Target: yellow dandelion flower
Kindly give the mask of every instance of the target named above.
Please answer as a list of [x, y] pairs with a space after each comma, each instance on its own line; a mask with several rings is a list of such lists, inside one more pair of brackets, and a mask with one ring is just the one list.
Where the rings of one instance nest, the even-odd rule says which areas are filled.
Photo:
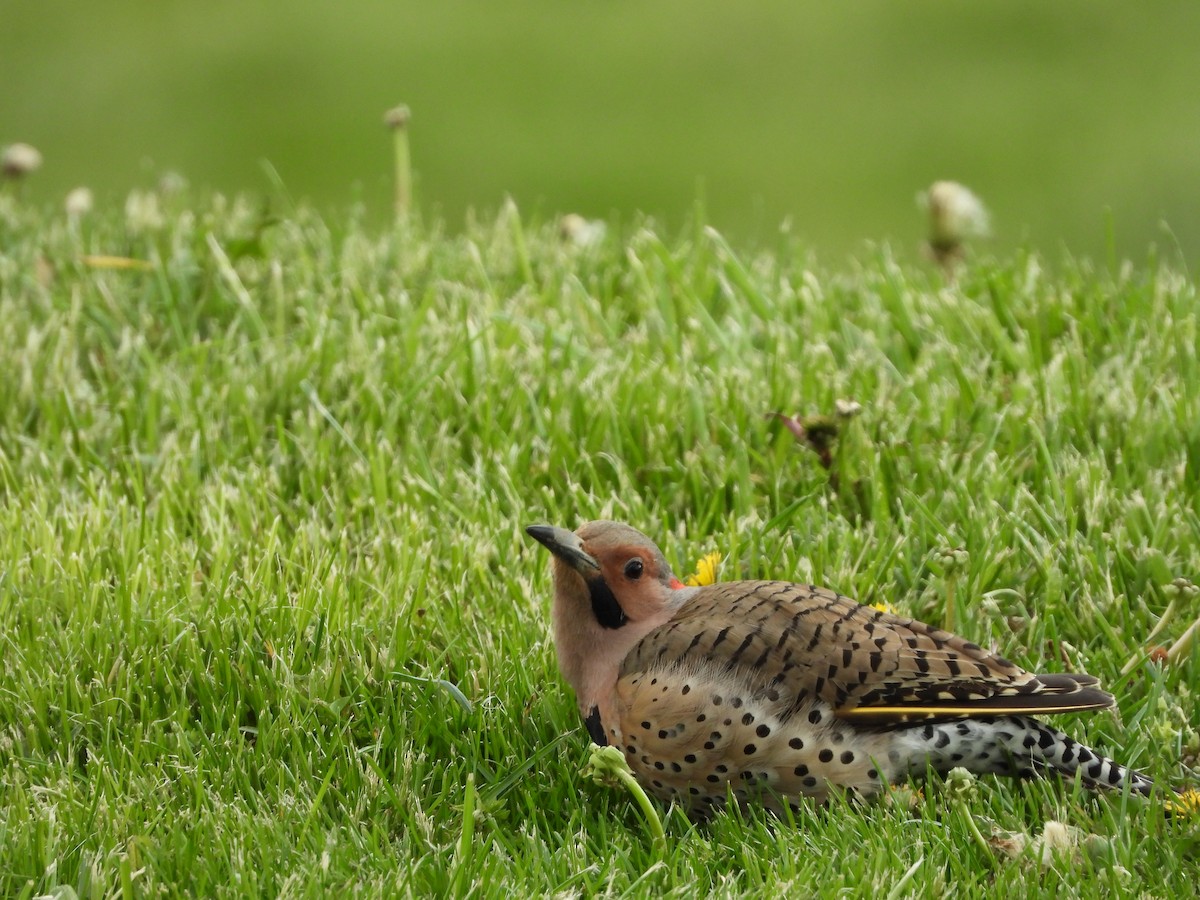
[[890, 604], [885, 601], [880, 601], [869, 605], [871, 608], [884, 613], [892, 614], [896, 614], [896, 609]]
[[1179, 794], [1176, 798], [1165, 802], [1164, 807], [1169, 814], [1180, 816], [1194, 816], [1200, 814], [1200, 790], [1194, 789], [1187, 789]]
[[703, 586], [715, 583], [719, 564], [722, 558], [720, 553], [715, 551], [704, 556], [697, 562], [696, 571], [685, 580], [686, 586]]

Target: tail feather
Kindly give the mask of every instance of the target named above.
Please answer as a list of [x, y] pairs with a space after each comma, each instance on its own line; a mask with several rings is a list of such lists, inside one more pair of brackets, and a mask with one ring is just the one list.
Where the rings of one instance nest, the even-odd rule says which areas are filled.
[[1150, 778], [1094, 751], [1051, 726], [1026, 716], [998, 716], [935, 722], [905, 728], [901, 746], [906, 749], [910, 774], [918, 774], [928, 766], [943, 773], [959, 765], [975, 773], [992, 773], [1026, 777], [1055, 772], [1065, 776], [1076, 776], [1090, 789], [1128, 790], [1141, 795], [1149, 795], [1156, 787]]

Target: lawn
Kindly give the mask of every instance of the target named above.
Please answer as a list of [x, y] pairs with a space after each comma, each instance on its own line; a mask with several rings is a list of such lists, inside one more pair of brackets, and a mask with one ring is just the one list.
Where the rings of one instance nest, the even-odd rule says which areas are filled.
[[[1150, 644], [1170, 646], [1200, 613], [1200, 307], [1193, 281], [1155, 260], [1113, 267], [1023, 253], [971, 260], [954, 285], [879, 248], [831, 270], [788, 234], [751, 253], [698, 222], [673, 233], [644, 220], [587, 249], [563, 244], [554, 225], [505, 209], [452, 236], [433, 220], [381, 228], [288, 205], [186, 194], [102, 210], [80, 222], [0, 195], [0, 862], [0, 895], [414, 895], [1031, 896], [1190, 895], [1200, 880], [1200, 817], [1166, 818], [1161, 800], [1090, 794], [1072, 783], [982, 779], [963, 790], [935, 779], [877, 802], [803, 810], [792, 821], [730, 811], [701, 826], [662, 806], [668, 848], [657, 849], [632, 798], [584, 775], [589, 743], [549, 641], [549, 562], [523, 526], [619, 517], [653, 536], [681, 574], [716, 550], [722, 578], [779, 577], [818, 582], [936, 623], [956, 596], [958, 630], [1027, 666], [1095, 673], [1120, 697], [1118, 711], [1059, 719], [1072, 734], [1172, 786], [1196, 783], [1200, 654], [1193, 646], [1166, 663], [1145, 659]], [[832, 414], [839, 398], [863, 406], [842, 428], [830, 469], [766, 412]], [[1044, 857], [1034, 842], [1050, 822], [1068, 825], [1078, 846]]]

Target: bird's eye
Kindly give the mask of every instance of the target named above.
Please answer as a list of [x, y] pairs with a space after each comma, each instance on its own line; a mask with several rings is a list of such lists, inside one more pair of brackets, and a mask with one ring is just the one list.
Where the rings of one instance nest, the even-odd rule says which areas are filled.
[[643, 572], [643, 563], [641, 559], [635, 558], [630, 560], [625, 564], [624, 573], [627, 578], [634, 580], [639, 579]]

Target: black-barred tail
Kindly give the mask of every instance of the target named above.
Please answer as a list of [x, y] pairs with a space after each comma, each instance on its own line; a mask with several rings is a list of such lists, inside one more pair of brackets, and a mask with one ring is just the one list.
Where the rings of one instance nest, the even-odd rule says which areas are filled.
[[928, 766], [942, 773], [959, 766], [980, 774], [989, 773], [1028, 777], [1055, 772], [1068, 777], [1077, 776], [1087, 788], [1125, 790], [1148, 796], [1155, 786], [1151, 779], [1094, 751], [1054, 728], [1028, 716], [994, 716], [907, 725], [897, 737], [896, 747], [911, 774], [922, 775]]

